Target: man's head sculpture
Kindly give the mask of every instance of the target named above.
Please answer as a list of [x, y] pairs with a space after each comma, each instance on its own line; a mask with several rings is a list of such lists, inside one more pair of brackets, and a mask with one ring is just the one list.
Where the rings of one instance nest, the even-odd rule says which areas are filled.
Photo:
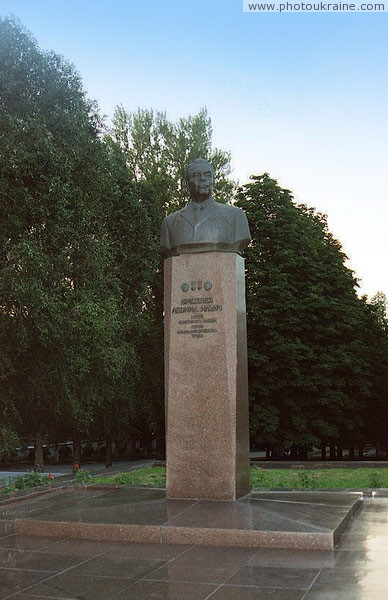
[[207, 161], [203, 159], [196, 159], [187, 166], [185, 172], [186, 182], [191, 198], [195, 202], [201, 202], [212, 196], [215, 176], [213, 166]]

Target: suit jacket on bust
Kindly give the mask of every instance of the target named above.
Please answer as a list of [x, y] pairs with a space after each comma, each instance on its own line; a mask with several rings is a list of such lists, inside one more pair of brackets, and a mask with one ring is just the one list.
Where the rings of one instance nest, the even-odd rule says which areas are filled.
[[160, 244], [163, 252], [170, 256], [191, 252], [205, 252], [209, 251], [240, 252], [244, 249], [251, 239], [248, 222], [244, 211], [234, 206], [221, 204], [211, 198], [201, 204], [190, 201], [186, 207], [166, 217], [162, 224]]

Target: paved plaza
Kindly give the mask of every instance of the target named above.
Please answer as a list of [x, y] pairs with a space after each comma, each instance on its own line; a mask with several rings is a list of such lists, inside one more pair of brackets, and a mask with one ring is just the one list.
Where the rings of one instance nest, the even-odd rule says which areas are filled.
[[318, 600], [386, 600], [388, 583], [388, 498], [365, 498], [363, 507], [333, 550], [304, 550], [290, 549], [211, 547], [188, 545], [104, 542], [21, 535], [16, 533], [12, 504], [1, 505], [0, 524], [0, 599], [39, 600], [61, 599], [66, 600]]

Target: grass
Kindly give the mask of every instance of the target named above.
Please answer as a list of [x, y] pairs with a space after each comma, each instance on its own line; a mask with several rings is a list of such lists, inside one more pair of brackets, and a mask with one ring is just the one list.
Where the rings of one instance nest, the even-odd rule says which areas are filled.
[[[298, 489], [313, 489], [380, 488], [388, 488], [388, 469], [383, 467], [369, 468], [345, 468], [323, 469], [262, 469], [258, 467], [251, 467], [251, 489], [287, 488]], [[102, 483], [118, 485], [123, 484], [129, 484], [137, 486], [165, 487], [166, 483], [165, 467], [148, 467], [110, 476], [97, 477], [93, 479], [93, 483]]]
[[[388, 467], [363, 468], [342, 467], [330, 469], [308, 469], [304, 468], [292, 469], [264, 469], [254, 465], [251, 469], [251, 484], [252, 490], [269, 489], [342, 489], [353, 488], [357, 489], [380, 488], [388, 488]], [[88, 471], [80, 470], [76, 475], [75, 479], [76, 483], [91, 484], [130, 485], [142, 487], [157, 487], [164, 488], [166, 484], [166, 472], [165, 467], [147, 467], [130, 471], [121, 472], [113, 475], [98, 476], [94, 477]], [[14, 492], [51, 483], [52, 476], [42, 475], [35, 473], [30, 473], [7, 482], [0, 480], [0, 495]]]
[[388, 469], [383, 467], [369, 468], [354, 468], [312, 469], [262, 469], [255, 467], [251, 469], [251, 483], [252, 489], [269, 488], [318, 489], [375, 488], [388, 487]]
[[93, 483], [98, 484], [107, 484], [122, 485], [128, 484], [136, 486], [155, 487], [160, 487], [164, 488], [166, 485], [166, 471], [164, 467], [146, 467], [131, 471], [123, 472], [109, 476], [102, 476], [93, 478]]

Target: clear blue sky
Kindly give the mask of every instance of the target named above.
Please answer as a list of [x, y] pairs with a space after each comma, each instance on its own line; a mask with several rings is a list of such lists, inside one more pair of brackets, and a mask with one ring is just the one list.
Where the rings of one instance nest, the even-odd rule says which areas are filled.
[[241, 0], [0, 0], [0, 16], [15, 14], [35, 37], [42, 49], [52, 49], [74, 63], [81, 75], [89, 97], [97, 100], [102, 112], [111, 117], [116, 104], [123, 104], [128, 111], [139, 107], [163, 110], [173, 119], [195, 113], [205, 105], [212, 120], [216, 145], [232, 153], [233, 175], [243, 184], [251, 174], [267, 171], [283, 185], [293, 191], [296, 199], [328, 214], [330, 227], [350, 257], [350, 265], [362, 281], [362, 291], [371, 296], [379, 289], [388, 295], [388, 194], [387, 190], [388, 120], [388, 13], [322, 14], [280, 13], [243, 13]]

